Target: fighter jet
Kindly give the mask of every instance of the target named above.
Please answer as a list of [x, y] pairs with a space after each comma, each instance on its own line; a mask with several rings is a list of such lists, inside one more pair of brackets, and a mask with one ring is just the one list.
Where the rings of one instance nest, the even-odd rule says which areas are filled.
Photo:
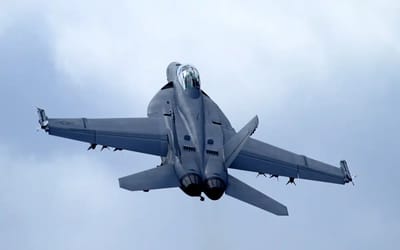
[[168, 188], [179, 188], [188, 195], [204, 201], [203, 193], [211, 200], [218, 200], [225, 194], [277, 215], [289, 215], [285, 206], [229, 174], [228, 169], [235, 169], [254, 172], [260, 175], [268, 174], [272, 177], [288, 177], [288, 183], [294, 183], [296, 178], [340, 184], [353, 182], [346, 161], [341, 161], [339, 168], [310, 158], [290, 152], [255, 139], [251, 137], [258, 125], [259, 121], [257, 115], [252, 119], [239, 131], [235, 131], [222, 111], [201, 88], [199, 72], [195, 67], [174, 62], [167, 67], [167, 84], [154, 96], [148, 107], [146, 118], [121, 118], [99, 119], [77, 118], [68, 119], [48, 118], [43, 109], [38, 109], [40, 127], [49, 134], [89, 143], [89, 149], [95, 149], [97, 145], [102, 145], [101, 149], [110, 148], [140, 152], [161, 157], [161, 164], [154, 168], [118, 179], [120, 187], [132, 191], [145, 191]]

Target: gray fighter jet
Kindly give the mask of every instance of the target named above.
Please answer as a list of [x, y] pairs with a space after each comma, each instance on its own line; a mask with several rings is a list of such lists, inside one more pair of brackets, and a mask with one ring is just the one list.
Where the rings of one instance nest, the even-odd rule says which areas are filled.
[[161, 156], [160, 166], [119, 179], [120, 187], [132, 191], [146, 191], [157, 189], [178, 187], [189, 196], [198, 197], [203, 201], [202, 192], [211, 200], [218, 200], [225, 194], [270, 212], [277, 215], [288, 215], [287, 207], [242, 182], [228, 173], [229, 168], [255, 172], [263, 175], [268, 174], [272, 177], [284, 176], [289, 178], [288, 183], [294, 183], [296, 178], [340, 184], [351, 182], [352, 178], [345, 161], [341, 161], [339, 168], [273, 146], [250, 137], [255, 131], [258, 125], [258, 116], [254, 118], [238, 132], [234, 130], [225, 115], [206, 93], [201, 90], [199, 73], [193, 66], [172, 62], [167, 69], [167, 83], [155, 96], [149, 104], [146, 118], [128, 118], [94, 119], [83, 118], [67, 119], [51, 119], [47, 117], [44, 110], [38, 108], [39, 122], [42, 129], [52, 135], [90, 143], [89, 149], [95, 149], [98, 144], [103, 148], [111, 147], [115, 150], [128, 150]]

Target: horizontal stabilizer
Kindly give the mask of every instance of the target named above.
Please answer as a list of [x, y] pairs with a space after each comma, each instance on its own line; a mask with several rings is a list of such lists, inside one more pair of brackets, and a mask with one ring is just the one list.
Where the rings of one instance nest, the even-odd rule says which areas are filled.
[[174, 165], [164, 165], [159, 167], [158, 167], [121, 178], [119, 179], [119, 183], [120, 187], [132, 191], [146, 191], [154, 189], [170, 188], [174, 187], [178, 187], [180, 184], [178, 179], [175, 173]]
[[272, 213], [276, 215], [283, 216], [287, 216], [288, 212], [287, 207], [246, 184], [237, 179], [229, 174], [228, 181], [228, 186], [226, 190], [226, 194], [232, 197], [240, 200]]
[[258, 125], [259, 120], [257, 116], [255, 116], [252, 120], [235, 135], [230, 138], [228, 142], [224, 145], [225, 159], [225, 164], [228, 168], [236, 158], [245, 144], [247, 140], [255, 131]]

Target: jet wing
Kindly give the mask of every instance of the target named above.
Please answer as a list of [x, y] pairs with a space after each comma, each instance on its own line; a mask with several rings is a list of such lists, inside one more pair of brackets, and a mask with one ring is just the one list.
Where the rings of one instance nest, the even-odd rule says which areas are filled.
[[161, 156], [166, 156], [168, 149], [168, 132], [163, 118], [121, 118], [99, 119], [76, 118], [70, 119], [48, 119], [43, 109], [38, 109], [40, 126], [51, 135], [67, 138], [84, 142], [90, 143], [92, 148], [99, 144], [108, 147], [113, 147], [122, 151], [122, 149], [150, 154]]
[[351, 175], [345, 161], [342, 160], [340, 168], [300, 155], [290, 152], [268, 144], [252, 138], [249, 138], [236, 159], [233, 162], [229, 168], [256, 172], [264, 174], [266, 173], [275, 176], [283, 176], [325, 182], [340, 184], [344, 184], [352, 181]]

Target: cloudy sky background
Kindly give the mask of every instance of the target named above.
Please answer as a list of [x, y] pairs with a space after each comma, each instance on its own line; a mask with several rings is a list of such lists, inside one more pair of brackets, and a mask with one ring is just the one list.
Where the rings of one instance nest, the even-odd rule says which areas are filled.
[[[288, 1], [174, 1], [55, 1], [1, 0], [0, 5], [0, 99], [1, 113], [0, 134], [0, 242], [2, 249], [182, 249], [267, 249], [395, 249], [400, 231], [400, 199], [398, 184], [400, 173], [398, 162], [400, 139], [399, 97], [400, 93], [400, 1], [306, 1], [295, 3]], [[255, 114], [259, 115], [260, 125], [254, 137], [295, 152], [337, 165], [341, 159], [347, 159], [353, 174], [357, 175], [356, 186], [342, 186], [298, 180], [296, 186], [285, 186], [286, 179], [274, 180], [255, 178], [255, 174], [233, 171], [233, 175], [245, 181], [288, 206], [290, 217], [277, 217], [228, 197], [216, 202], [204, 202], [185, 196], [179, 189], [132, 193], [118, 188], [117, 178], [157, 166], [159, 158], [131, 152], [85, 151], [88, 145], [45, 135], [37, 130], [36, 106], [45, 107], [49, 116], [72, 117], [145, 117], [148, 102], [166, 81], [165, 70], [170, 61], [188, 62], [197, 66], [201, 75], [203, 88], [225, 112], [235, 128], [239, 129]]]

